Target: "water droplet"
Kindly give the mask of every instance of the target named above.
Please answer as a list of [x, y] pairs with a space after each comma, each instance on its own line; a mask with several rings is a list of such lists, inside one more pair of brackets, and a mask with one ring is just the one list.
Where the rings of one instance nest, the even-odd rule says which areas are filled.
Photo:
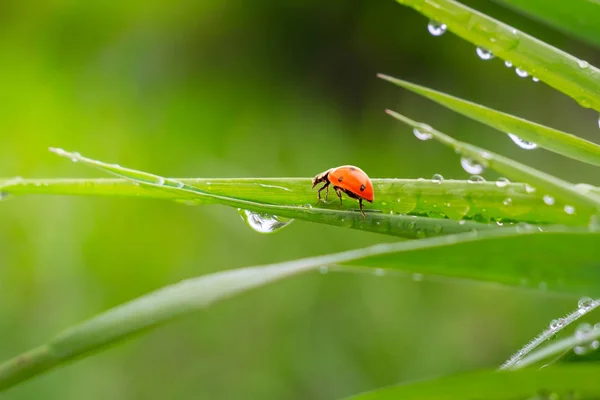
[[424, 131], [419, 130], [418, 128], [414, 128], [413, 131], [414, 134], [417, 139], [422, 140], [428, 140], [432, 138], [433, 136], [431, 133]]
[[577, 62], [579, 67], [583, 69], [585, 69], [589, 67], [589, 63], [587, 61], [583, 60], [578, 60]]
[[588, 338], [593, 329], [592, 325], [588, 323], [581, 323], [576, 329], [575, 334], [575, 338], [579, 340], [584, 340]]
[[184, 183], [180, 181], [175, 181], [175, 184], [177, 188], [182, 188], [184, 187]]
[[590, 310], [594, 305], [594, 303], [595, 303], [593, 299], [589, 297], [583, 297], [579, 299], [578, 304], [578, 310], [580, 314], [584, 314]]
[[489, 153], [485, 151], [484, 150], [481, 154], [481, 157], [485, 159], [486, 160], [490, 160], [492, 159], [492, 155]]
[[565, 325], [565, 320], [562, 318], [558, 318], [560, 319], [553, 319], [550, 323], [549, 328], [554, 331], [555, 331], [561, 328]]
[[459, 220], [459, 225], [463, 225], [466, 224], [467, 221], [465, 220]]
[[552, 196], [548, 195], [544, 195], [543, 198], [544, 203], [548, 205], [553, 205], [555, 204], [555, 200]]
[[513, 65], [512, 62], [508, 61], [504, 61], [506, 62], [504, 63], [506, 67], [511, 68], [512, 68]]
[[529, 74], [525, 71], [519, 68], [515, 68], [515, 71], [518, 76], [522, 78], [524, 78], [528, 76]]
[[535, 192], [536, 190], [536, 189], [528, 184], [526, 184], [525, 187], [526, 193], [531, 194]]
[[600, 112], [597, 120], [599, 128], [600, 128]]
[[535, 82], [539, 82], [539, 78], [538, 78], [534, 76], [532, 76], [532, 81]]
[[446, 32], [447, 28], [446, 24], [440, 23], [433, 20], [429, 22], [427, 27], [430, 34], [434, 36], [440, 36], [442, 35]]
[[460, 162], [462, 167], [467, 173], [474, 174], [479, 174], [483, 172], [484, 168], [481, 164], [471, 159], [465, 157], [461, 157]]
[[422, 281], [423, 279], [423, 274], [419, 273], [414, 273], [413, 276], [413, 280], [419, 282], [417, 281]]
[[483, 60], [489, 60], [495, 57], [492, 52], [488, 50], [481, 47], [476, 47], [476, 52], [480, 59], [481, 58]]
[[510, 182], [507, 178], [501, 177], [496, 181], [496, 186], [502, 188], [502, 187], [506, 187]]
[[511, 133], [508, 133], [508, 135], [512, 141], [516, 144], [521, 148], [527, 150], [532, 150], [536, 148], [537, 148], [537, 144], [532, 142], [526, 141], [515, 135]]
[[573, 349], [574, 353], [578, 355], [585, 355], [588, 351], [588, 350], [587, 346], [575, 346]]
[[326, 266], [322, 266], [319, 268], [319, 272], [322, 274], [327, 274], [328, 272], [328, 267]]
[[499, 226], [503, 226], [504, 224], [504, 223], [500, 221], [496, 221], [496, 224]]
[[377, 268], [375, 271], [375, 275], [378, 276], [383, 276], [385, 274], [385, 270], [381, 268]]
[[253, 230], [260, 233], [271, 233], [279, 230], [289, 225], [294, 220], [277, 216], [264, 213], [259, 213], [246, 210], [238, 209], [240, 215]]
[[564, 208], [565, 213], [571, 215], [575, 213], [575, 208], [573, 206], [569, 205], [565, 205]]
[[160, 186], [164, 185], [165, 181], [165, 179], [164, 178], [159, 176], [159, 177], [154, 178], [156, 179], [155, 184]]
[[482, 177], [478, 175], [473, 175], [469, 177], [468, 182], [469, 183], [481, 183], [485, 182], [485, 179]]
[[434, 174], [432, 178], [432, 182], [437, 183], [442, 183], [444, 179], [442, 175], [440, 174]]
[[503, 202], [503, 203], [505, 206], [509, 206], [512, 205], [512, 199], [510, 198], [506, 198]]
[[0, 201], [8, 199], [10, 196], [10, 194], [6, 192], [0, 192]]
[[77, 162], [79, 161], [81, 157], [80, 153], [76, 152], [72, 153], [72, 154], [71, 158], [70, 158], [72, 162]]

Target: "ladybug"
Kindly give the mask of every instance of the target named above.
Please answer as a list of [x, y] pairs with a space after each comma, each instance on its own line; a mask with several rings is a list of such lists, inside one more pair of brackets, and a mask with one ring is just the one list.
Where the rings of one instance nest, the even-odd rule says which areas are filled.
[[363, 208], [362, 201], [365, 200], [372, 203], [374, 198], [372, 182], [365, 172], [359, 168], [354, 166], [347, 165], [330, 169], [314, 177], [312, 183], [312, 188], [323, 181], [326, 184], [318, 190], [318, 199], [321, 200], [320, 194], [323, 189], [326, 189], [326, 200], [328, 193], [330, 183], [340, 199], [340, 204], [342, 204], [342, 199], [341, 192], [345, 193], [351, 198], [358, 199], [361, 213], [366, 218]]

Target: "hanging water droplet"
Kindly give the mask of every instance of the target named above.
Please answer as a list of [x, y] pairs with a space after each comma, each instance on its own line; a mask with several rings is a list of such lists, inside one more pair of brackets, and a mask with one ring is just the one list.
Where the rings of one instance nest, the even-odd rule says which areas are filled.
[[548, 205], [553, 205], [555, 204], [555, 200], [552, 196], [548, 195], [544, 195], [543, 198], [544, 203]]
[[528, 76], [529, 74], [525, 71], [519, 68], [515, 68], [515, 71], [518, 76], [522, 78], [524, 78]]
[[571, 215], [575, 213], [575, 208], [573, 206], [569, 205], [565, 205], [564, 208], [565, 213]]
[[489, 60], [495, 57], [492, 52], [484, 48], [480, 47], [476, 47], [476, 52], [480, 59], [481, 58], [483, 60]]
[[260, 233], [271, 233], [279, 230], [289, 225], [294, 220], [277, 216], [264, 213], [260, 213], [241, 209], [238, 209], [240, 215], [253, 230]]
[[419, 130], [418, 128], [414, 128], [413, 131], [414, 134], [417, 139], [425, 141], [430, 139], [434, 136], [431, 133], [424, 131]]
[[319, 268], [319, 272], [322, 274], [327, 274], [328, 272], [328, 267], [326, 266], [322, 266]]
[[526, 193], [531, 194], [535, 192], [536, 190], [536, 189], [528, 184], [526, 184], [525, 187]]
[[539, 82], [539, 78], [538, 78], [534, 76], [532, 76], [532, 81], [535, 82]]
[[506, 62], [504, 63], [506, 67], [511, 68], [512, 68], [513, 65], [512, 62], [508, 61], [504, 61]]
[[510, 182], [507, 178], [503, 177], [500, 177], [496, 182], [496, 186], [502, 188], [502, 187], [506, 187]]
[[503, 203], [505, 206], [509, 206], [512, 205], [512, 199], [510, 198], [506, 198], [503, 202]]
[[440, 174], [434, 174], [432, 177], [432, 182], [437, 183], [442, 183], [444, 179], [442, 175]]
[[473, 175], [469, 177], [468, 182], [469, 183], [476, 183], [476, 184], [485, 182], [485, 179], [482, 177], [478, 175]]
[[471, 159], [465, 157], [461, 157], [460, 162], [462, 167], [467, 173], [474, 174], [479, 174], [483, 172], [484, 168], [481, 164]]
[[594, 301], [592, 298], [588, 297], [583, 297], [579, 299], [578, 304], [578, 310], [580, 314], [584, 314], [590, 310], [594, 305]]
[[512, 141], [516, 144], [521, 148], [527, 150], [532, 150], [536, 148], [537, 148], [537, 144], [532, 142], [526, 141], [522, 139], [516, 135], [511, 133], [508, 133], [508, 135]]
[[578, 60], [577, 62], [579, 67], [583, 69], [585, 69], [589, 67], [589, 63], [587, 61], [583, 60]]
[[447, 28], [446, 24], [441, 23], [431, 20], [429, 22], [427, 27], [430, 34], [434, 36], [440, 36], [444, 34], [446, 32]]

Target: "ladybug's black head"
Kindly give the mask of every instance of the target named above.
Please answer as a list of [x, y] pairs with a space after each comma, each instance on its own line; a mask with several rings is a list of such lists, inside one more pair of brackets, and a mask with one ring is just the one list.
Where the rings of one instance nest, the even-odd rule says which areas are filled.
[[312, 181], [312, 188], [313, 188], [318, 184], [322, 182], [328, 182], [328, 176], [329, 170], [327, 171], [322, 173], [315, 176]]

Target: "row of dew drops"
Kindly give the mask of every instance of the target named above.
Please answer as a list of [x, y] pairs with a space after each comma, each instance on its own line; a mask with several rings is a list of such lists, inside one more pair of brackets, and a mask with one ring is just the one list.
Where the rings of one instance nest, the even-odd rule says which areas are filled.
[[[442, 36], [447, 30], [447, 25], [445, 24], [434, 21], [430, 21], [427, 26], [429, 33], [434, 36]], [[477, 46], [476, 49], [476, 53], [479, 58], [483, 60], [492, 60], [495, 56], [492, 52], [482, 47]], [[515, 66], [515, 72], [519, 78], [527, 78], [530, 74], [525, 70]], [[584, 60], [578, 59], [577, 63], [580, 69], [586, 69], [590, 67], [590, 63]], [[513, 68], [513, 62], [506, 60], [504, 63], [507, 68]], [[533, 82], [539, 82], [539, 77], [531, 76]], [[597, 123], [600, 128], [600, 113], [597, 120]], [[535, 144], [531, 143], [532, 148], [536, 148]], [[518, 31], [514, 30], [512, 31], [515, 33]], [[515, 142], [520, 139], [516, 138]]]

